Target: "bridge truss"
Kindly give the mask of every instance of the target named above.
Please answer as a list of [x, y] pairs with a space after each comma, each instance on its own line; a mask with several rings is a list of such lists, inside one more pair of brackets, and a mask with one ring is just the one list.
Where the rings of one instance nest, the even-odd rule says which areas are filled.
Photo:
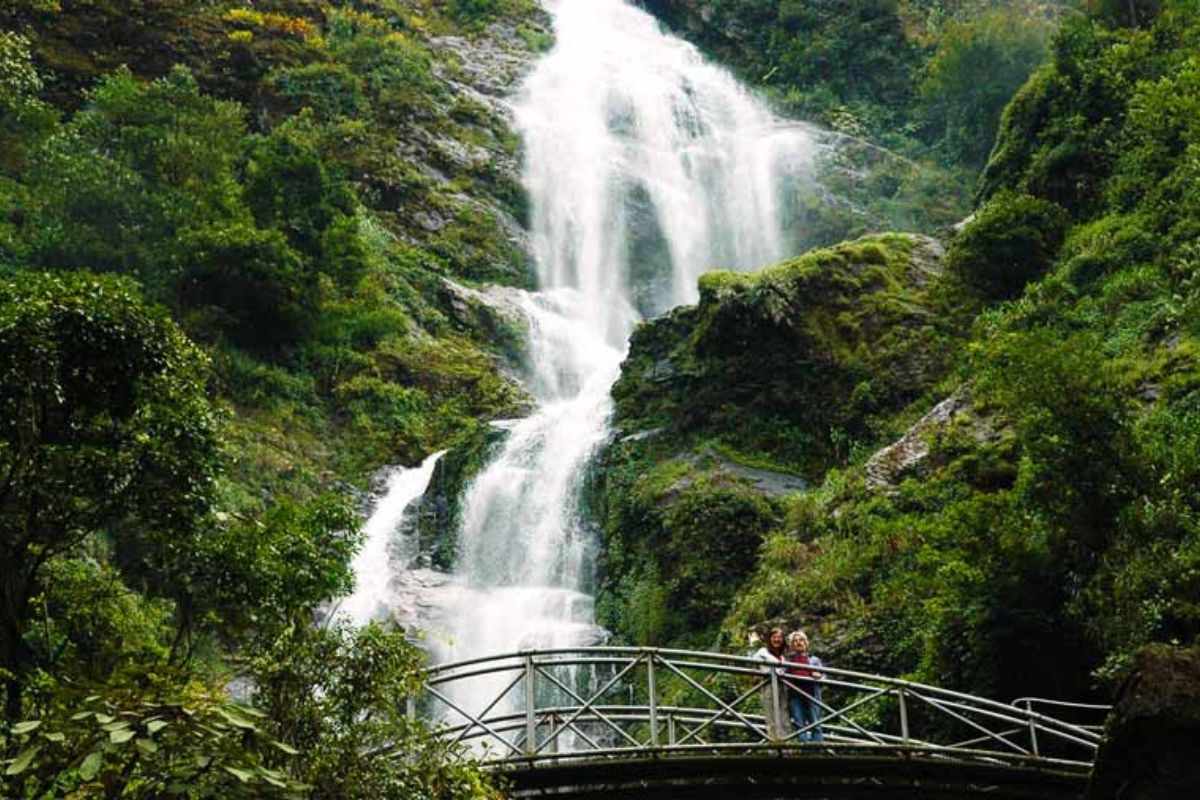
[[[823, 666], [819, 694], [803, 682], [756, 659], [706, 652], [639, 648], [592, 647], [541, 650], [467, 660], [433, 667], [428, 673], [426, 697], [408, 710], [442, 720], [441, 736], [510, 776], [516, 796], [609, 797], [748, 797], [973, 796], [983, 791], [997, 797], [1077, 797], [1095, 758], [1105, 707], [1026, 699], [1009, 704], [900, 679]], [[806, 741], [817, 726], [771, 730], [763, 707], [786, 698], [791, 692], [820, 706], [822, 742]]]

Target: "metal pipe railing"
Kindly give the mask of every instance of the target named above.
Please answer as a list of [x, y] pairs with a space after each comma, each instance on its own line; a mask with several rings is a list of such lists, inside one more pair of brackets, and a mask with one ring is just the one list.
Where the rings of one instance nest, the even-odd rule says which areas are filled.
[[[654, 648], [589, 647], [548, 649], [473, 658], [428, 669], [427, 694], [451, 712], [441, 733], [457, 744], [493, 743], [505, 752], [500, 761], [574, 758], [581, 754], [658, 752], [666, 748], [773, 747], [813, 748], [794, 739], [811, 730], [827, 730], [829, 739], [818, 746], [883, 748], [906, 757], [952, 758], [1001, 763], [1035, 762], [1077, 769], [1089, 766], [1100, 740], [1099, 726], [1078, 724], [1035, 710], [1033, 706], [1107, 713], [1108, 706], [1025, 697], [1009, 704], [907, 680], [827, 666], [819, 667], [820, 680], [788, 673], [793, 668], [812, 670], [809, 665], [767, 663], [755, 658], [716, 653]], [[744, 708], [757, 694], [778, 709], [789, 692], [817, 706], [824, 718], [788, 735]], [[498, 694], [487, 695], [482, 712], [471, 713], [455, 688], [508, 673]], [[700, 700], [702, 705], [673, 705], [664, 701], [664, 685]], [[606, 694], [629, 690], [629, 704], [604, 703]], [[749, 738], [749, 742], [706, 742], [711, 736]], [[826, 702], [808, 683], [811, 679], [834, 701]], [[942, 742], [955, 729], [971, 732]], [[1087, 759], [1062, 757], [1072, 748]], [[523, 686], [523, 699], [510, 697], [517, 686]], [[741, 682], [745, 689], [733, 691], [729, 681]], [[633, 703], [638, 694], [645, 697], [645, 706]], [[923, 712], [914, 717], [914, 700]], [[572, 670], [565, 678], [558, 670]], [[557, 696], [568, 702], [551, 702]]]

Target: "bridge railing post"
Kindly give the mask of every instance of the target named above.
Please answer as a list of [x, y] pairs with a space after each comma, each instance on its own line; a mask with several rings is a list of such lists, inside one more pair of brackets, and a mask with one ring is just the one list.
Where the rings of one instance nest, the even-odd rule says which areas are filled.
[[1032, 699], [1025, 699], [1025, 710], [1029, 716], [1028, 723], [1031, 747], [1031, 751], [1034, 757], [1039, 757], [1039, 747], [1037, 735], [1037, 728], [1036, 723], [1032, 715]]
[[897, 691], [901, 733], [902, 745], [906, 747], [910, 744], [910, 733], [907, 704], [906, 693], [905, 689], [902, 685]]
[[768, 727], [768, 735], [771, 742], [775, 743], [781, 738], [783, 722], [780, 718], [781, 698], [780, 676], [777, 669], [772, 667], [770, 671], [770, 701], [772, 706], [765, 715]]
[[536, 697], [536, 673], [532, 655], [525, 655], [524, 662], [525, 725], [526, 729], [525, 746], [525, 753], [530, 756], [537, 753]]
[[650, 747], [659, 747], [659, 733], [658, 729], [655, 666], [656, 655], [652, 652], [647, 652], [646, 656], [647, 676], [648, 708], [648, 716], [650, 731]]
[[674, 715], [668, 712], [666, 716], [666, 724], [667, 740], [668, 746], [673, 747], [677, 742], [675, 719]]

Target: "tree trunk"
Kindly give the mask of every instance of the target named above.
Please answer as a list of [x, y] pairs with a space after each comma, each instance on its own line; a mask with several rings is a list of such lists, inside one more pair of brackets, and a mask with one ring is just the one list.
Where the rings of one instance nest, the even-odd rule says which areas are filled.
[[28, 665], [28, 650], [24, 642], [24, 623], [29, 603], [29, 592], [31, 584], [25, 574], [25, 565], [19, 562], [9, 564], [3, 576], [3, 607], [0, 611], [0, 669], [4, 670], [5, 706], [5, 716], [11, 724], [19, 721], [22, 714], [22, 699], [25, 672]]

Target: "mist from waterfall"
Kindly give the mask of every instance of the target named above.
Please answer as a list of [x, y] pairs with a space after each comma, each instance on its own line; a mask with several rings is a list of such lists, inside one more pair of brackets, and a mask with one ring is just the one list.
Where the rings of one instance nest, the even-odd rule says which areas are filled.
[[535, 414], [511, 424], [505, 440], [465, 494], [454, 578], [441, 596], [440, 631], [429, 638], [437, 661], [536, 647], [572, 646], [600, 641], [591, 598], [595, 542], [579, 513], [581, 485], [588, 463], [609, 434], [610, 396], [630, 334], [638, 320], [695, 300], [698, 274], [714, 267], [750, 269], [779, 260], [790, 252], [784, 211], [795, 188], [810, 181], [814, 145], [803, 127], [779, 121], [724, 71], [704, 61], [694, 47], [664, 33], [652, 16], [620, 0], [548, 0], [557, 42], [532, 71], [514, 102], [516, 126], [524, 142], [524, 182], [530, 201], [532, 242], [540, 291], [521, 296], [520, 304], [529, 325], [527, 384], [539, 404]]

